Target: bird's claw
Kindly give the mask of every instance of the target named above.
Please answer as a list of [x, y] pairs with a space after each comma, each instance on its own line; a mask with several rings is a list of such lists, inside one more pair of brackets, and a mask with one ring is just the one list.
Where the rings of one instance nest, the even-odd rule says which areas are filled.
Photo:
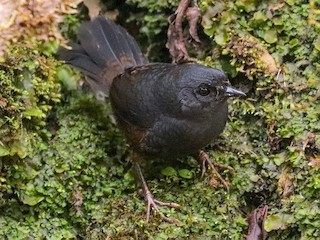
[[176, 219], [174, 218], [170, 218], [166, 216], [160, 211], [159, 206], [164, 206], [176, 208], [180, 208], [182, 206], [178, 205], [180, 204], [168, 202], [170, 203], [160, 201], [155, 199], [154, 199], [150, 191], [146, 191], [148, 192], [145, 192], [145, 198], [147, 202], [147, 217], [146, 221], [148, 222], [150, 217], [151, 209], [154, 209], [159, 215], [162, 219], [170, 223], [175, 223], [180, 221]]
[[230, 170], [228, 171], [234, 172], [234, 170], [232, 167], [222, 164], [214, 162], [211, 161], [208, 154], [201, 150], [199, 152], [198, 159], [201, 164], [202, 168], [201, 178], [203, 178], [205, 173], [207, 169], [207, 167], [211, 169], [213, 172], [215, 178], [222, 183], [229, 193], [229, 183], [222, 178], [222, 177], [217, 170], [216, 167], [223, 169]]
[[180, 221], [174, 218], [170, 218], [166, 216], [160, 211], [159, 206], [166, 206], [176, 208], [180, 208], [180, 205], [176, 203], [170, 203], [162, 202], [158, 200], [155, 199], [150, 191], [144, 178], [139, 164], [137, 161], [134, 161], [133, 164], [139, 177], [142, 184], [143, 193], [146, 201], [147, 203], [147, 217], [146, 221], [148, 222], [150, 217], [151, 209], [154, 209], [159, 214], [162, 219], [170, 223], [175, 223]]

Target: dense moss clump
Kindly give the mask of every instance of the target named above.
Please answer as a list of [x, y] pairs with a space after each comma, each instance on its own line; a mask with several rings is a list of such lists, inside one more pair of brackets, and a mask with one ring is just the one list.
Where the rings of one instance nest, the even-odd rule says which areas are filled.
[[[186, 158], [171, 162], [154, 160], [144, 168], [149, 186], [157, 199], [181, 203], [182, 209], [162, 208], [165, 215], [181, 220], [176, 224], [169, 224], [154, 216], [149, 223], [145, 222], [145, 204], [135, 185], [134, 176], [129, 162], [130, 154], [126, 148], [124, 138], [116, 126], [108, 104], [97, 101], [91, 93], [79, 89], [79, 76], [68, 67], [58, 62], [52, 55], [57, 46], [54, 40], [45, 44], [21, 42], [8, 50], [0, 67], [0, 210], [0, 238], [17, 239], [243, 239], [248, 231], [247, 214], [262, 204], [267, 204], [270, 208], [264, 224], [270, 239], [319, 239], [320, 235], [320, 169], [320, 106], [319, 102], [320, 76], [320, 46], [318, 17], [314, 9], [319, 5], [303, 1], [260, 1], [239, 0], [235, 1], [198, 1], [203, 13], [202, 25], [207, 36], [202, 35], [204, 44], [198, 55], [202, 63], [221, 68], [228, 73], [233, 84], [247, 93], [248, 98], [231, 101], [230, 117], [224, 133], [213, 145], [207, 148], [213, 160], [232, 166], [236, 173], [226, 171], [221, 173], [230, 184], [229, 193], [208, 173], [200, 180], [200, 168], [194, 159]], [[179, 1], [130, 0], [120, 4], [110, 4], [111, 8], [119, 10], [119, 21], [132, 27], [133, 19], [139, 26], [130, 30], [139, 39], [148, 39], [141, 42], [145, 50], [149, 47], [149, 57], [160, 61], [157, 49], [165, 43], [166, 19], [174, 10]], [[73, 37], [82, 16], [67, 15], [61, 29], [63, 35]]]
[[60, 84], [57, 83], [56, 76], [56, 69], [59, 64], [55, 59], [48, 59], [42, 54], [40, 54], [38, 50], [34, 50], [34, 46], [28, 46], [23, 44], [14, 46], [15, 48], [8, 52], [6, 58], [5, 62], [0, 63], [0, 122], [0, 137], [1, 141], [0, 150], [0, 156], [13, 156], [17, 154], [22, 159], [32, 151], [32, 142], [38, 141], [37, 137], [41, 135], [42, 129], [46, 124], [46, 118], [48, 113], [52, 108], [52, 106], [60, 101]]
[[[205, 59], [208, 64], [213, 60], [233, 76], [239, 85], [247, 85], [249, 98], [244, 101], [235, 100], [232, 106], [233, 112], [228, 128], [224, 135], [229, 137], [225, 141], [225, 145], [234, 147], [229, 151], [237, 150], [240, 162], [235, 166], [239, 167], [238, 172], [247, 171], [249, 166], [254, 166], [254, 170], [250, 175], [252, 179], [251, 184], [246, 187], [244, 194], [251, 197], [263, 195], [263, 200], [258, 201], [267, 203], [270, 210], [265, 225], [271, 236], [277, 239], [315, 239], [320, 237], [319, 198], [319, 159], [320, 115], [319, 94], [318, 90], [320, 86], [319, 43], [320, 28], [314, 24], [307, 24], [310, 13], [309, 1], [285, 1], [280, 3], [268, 1], [241, 1], [227, 2], [202, 3], [205, 12], [202, 23], [207, 34], [213, 37], [215, 42], [212, 56]], [[247, 205], [253, 205], [252, 200], [247, 201]], [[252, 79], [251, 83], [242, 79]], [[233, 187], [238, 188], [237, 184], [232, 183]]]

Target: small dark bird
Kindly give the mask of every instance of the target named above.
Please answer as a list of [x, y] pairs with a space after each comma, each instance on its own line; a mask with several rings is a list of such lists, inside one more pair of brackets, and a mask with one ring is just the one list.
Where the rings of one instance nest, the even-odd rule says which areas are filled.
[[198, 154], [204, 170], [206, 164], [214, 170], [214, 164], [210, 161], [205, 153], [200, 149], [206, 146], [222, 132], [226, 123], [228, 112], [227, 98], [235, 96], [246, 96], [243, 92], [232, 88], [228, 79], [222, 71], [194, 63], [179, 64], [159, 63], [149, 63], [142, 53], [136, 41], [125, 29], [102, 16], [98, 16], [90, 22], [86, 22], [81, 25], [78, 35], [79, 43], [73, 45], [72, 50], [62, 49], [59, 54], [65, 62], [80, 69], [87, 77], [87, 81], [95, 93], [109, 97], [114, 114], [120, 127], [124, 131], [129, 145], [134, 153], [133, 164], [141, 181], [147, 206], [147, 221], [152, 207], [163, 219], [169, 222], [175, 222], [176, 219], [168, 218], [159, 210], [159, 206], [179, 207], [178, 204], [161, 202], [155, 199], [149, 190], [140, 167], [140, 160], [154, 157], [167, 158]]

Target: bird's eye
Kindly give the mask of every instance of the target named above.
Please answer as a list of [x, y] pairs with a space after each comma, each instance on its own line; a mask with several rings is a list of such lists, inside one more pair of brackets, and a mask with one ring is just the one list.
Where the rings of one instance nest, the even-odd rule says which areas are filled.
[[207, 84], [201, 84], [198, 89], [198, 93], [202, 96], [206, 96], [210, 94], [211, 90], [210, 91], [210, 86]]

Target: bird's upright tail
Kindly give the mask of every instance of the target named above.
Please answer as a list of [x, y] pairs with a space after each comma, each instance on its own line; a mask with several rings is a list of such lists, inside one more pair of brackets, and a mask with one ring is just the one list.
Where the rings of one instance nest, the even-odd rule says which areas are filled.
[[83, 23], [80, 28], [78, 35], [79, 44], [73, 44], [72, 49], [70, 50], [63, 48], [58, 52], [59, 58], [69, 64], [80, 69], [87, 77], [87, 81], [94, 92], [108, 96], [108, 92], [113, 79], [120, 74], [127, 68], [148, 63], [148, 61], [144, 56], [135, 40], [125, 29], [102, 16], [98, 16], [91, 21]]

